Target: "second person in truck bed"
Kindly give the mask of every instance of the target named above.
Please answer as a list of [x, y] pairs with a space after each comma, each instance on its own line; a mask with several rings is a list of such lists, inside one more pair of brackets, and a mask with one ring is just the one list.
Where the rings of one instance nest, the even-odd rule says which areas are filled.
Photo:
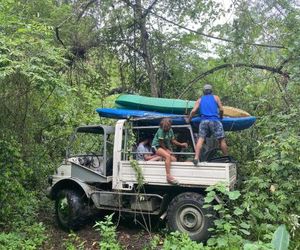
[[155, 154], [153, 154], [153, 152], [151, 149], [151, 145], [152, 139], [149, 137], [151, 136], [147, 136], [143, 138], [142, 138], [138, 146], [136, 151], [137, 151], [136, 159], [140, 161], [161, 161], [162, 159], [162, 157]]

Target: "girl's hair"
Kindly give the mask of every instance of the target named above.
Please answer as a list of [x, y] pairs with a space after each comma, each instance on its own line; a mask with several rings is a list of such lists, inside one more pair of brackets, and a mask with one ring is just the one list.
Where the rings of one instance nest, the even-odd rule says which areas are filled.
[[170, 119], [168, 118], [163, 118], [160, 123], [160, 128], [164, 130], [165, 131], [171, 130], [170, 129], [172, 124]]

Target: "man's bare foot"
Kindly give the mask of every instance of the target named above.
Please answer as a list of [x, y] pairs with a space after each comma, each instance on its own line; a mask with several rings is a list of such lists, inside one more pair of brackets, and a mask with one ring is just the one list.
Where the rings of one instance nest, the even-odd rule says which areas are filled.
[[199, 160], [197, 159], [193, 159], [193, 163], [196, 167], [198, 164]]

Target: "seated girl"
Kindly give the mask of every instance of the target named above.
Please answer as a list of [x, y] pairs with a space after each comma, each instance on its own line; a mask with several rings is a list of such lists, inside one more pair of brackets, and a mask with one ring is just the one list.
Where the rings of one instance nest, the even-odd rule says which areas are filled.
[[164, 158], [165, 159], [166, 177], [168, 183], [176, 185], [178, 184], [178, 181], [170, 174], [171, 161], [176, 161], [176, 159], [172, 152], [171, 144], [184, 148], [185, 148], [189, 147], [187, 143], [182, 143], [178, 142], [175, 138], [174, 133], [171, 127], [171, 120], [167, 118], [163, 118], [160, 123], [160, 127], [157, 131], [152, 142], [152, 149], [155, 154]]

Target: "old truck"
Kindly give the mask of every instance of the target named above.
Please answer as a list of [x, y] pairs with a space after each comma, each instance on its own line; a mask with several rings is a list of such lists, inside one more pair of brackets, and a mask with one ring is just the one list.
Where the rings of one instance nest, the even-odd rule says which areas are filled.
[[[132, 167], [130, 156], [135, 155], [135, 146], [130, 144], [133, 140], [137, 140], [141, 133], [153, 136], [159, 126], [137, 126], [126, 120], [118, 120], [114, 126], [96, 125], [78, 127], [71, 139], [65, 159], [48, 181], [50, 186], [47, 193], [48, 197], [55, 201], [55, 208], [57, 220], [60, 226], [65, 229], [76, 229], [80, 227], [91, 210], [104, 211], [108, 210], [131, 214], [144, 214], [156, 216], [165, 221], [170, 230], [188, 233], [191, 239], [198, 241], [206, 241], [209, 236], [208, 228], [213, 226], [213, 217], [205, 216], [213, 212], [208, 208], [203, 207], [206, 188], [219, 182], [225, 182], [229, 189], [232, 189], [236, 181], [236, 164], [227, 159], [220, 158], [203, 161], [194, 166], [191, 160], [194, 156], [195, 142], [195, 136], [190, 125], [182, 125], [172, 126], [174, 132], [179, 141], [188, 142], [189, 146], [184, 152], [173, 150], [179, 161], [172, 162], [171, 173], [179, 182], [178, 186], [167, 184], [164, 161], [138, 161], [138, 166], [143, 179], [143, 188], [138, 191], [137, 186], [139, 182], [137, 176], [137, 170]], [[205, 153], [209, 154], [209, 150]]]

